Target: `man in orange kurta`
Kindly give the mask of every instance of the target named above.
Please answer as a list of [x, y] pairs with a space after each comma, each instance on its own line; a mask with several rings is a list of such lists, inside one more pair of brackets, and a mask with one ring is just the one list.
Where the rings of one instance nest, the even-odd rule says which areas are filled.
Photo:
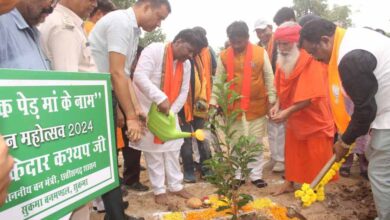
[[[274, 78], [272, 68], [266, 50], [249, 42], [249, 29], [246, 23], [241, 21], [236, 21], [228, 26], [227, 33], [231, 46], [221, 52], [217, 67], [216, 80], [220, 81], [222, 77], [225, 73], [227, 82], [236, 79], [231, 85], [229, 89], [241, 95], [241, 98], [233, 103], [232, 110], [238, 110], [243, 111], [232, 125], [232, 130], [236, 131], [233, 137], [235, 144], [240, 136], [251, 136], [255, 138], [257, 144], [263, 144], [263, 138], [265, 134], [267, 122], [266, 116], [269, 111], [269, 107], [275, 103], [275, 89], [273, 84]], [[248, 165], [251, 170], [249, 176], [252, 184], [259, 188], [267, 186], [267, 183], [262, 179], [264, 160], [262, 151], [260, 151]], [[240, 180], [239, 185], [246, 183], [240, 172], [236, 172], [236, 178]], [[214, 87], [211, 103], [215, 105], [218, 98], [215, 96], [217, 87]]]
[[294, 182], [301, 183], [311, 183], [316, 176], [333, 154], [332, 150], [334, 131], [334, 124], [330, 109], [324, 76], [326, 70], [322, 64], [316, 60], [303, 50], [298, 49], [297, 44], [301, 27], [296, 22], [286, 22], [279, 27], [275, 33], [275, 39], [279, 50], [276, 70], [275, 83], [279, 99], [275, 106], [271, 109], [271, 116], [272, 120], [278, 123], [286, 121], [285, 163], [285, 174], [286, 180], [283, 186], [274, 194], [279, 194], [292, 191]]

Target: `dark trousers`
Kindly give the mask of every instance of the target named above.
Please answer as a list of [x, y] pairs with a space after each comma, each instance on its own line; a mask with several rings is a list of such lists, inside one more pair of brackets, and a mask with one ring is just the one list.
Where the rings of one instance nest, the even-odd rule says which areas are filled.
[[[184, 177], [194, 177], [195, 164], [194, 163], [193, 159], [192, 142], [192, 138], [185, 138], [182, 146], [180, 151], [182, 159], [184, 172]], [[200, 156], [200, 162], [202, 175], [206, 175], [207, 169], [203, 164], [204, 161], [210, 158], [211, 158], [211, 153], [206, 141], [197, 141], [198, 148]], [[194, 119], [192, 122], [188, 123], [183, 120], [181, 121], [183, 122], [181, 126], [182, 131], [191, 132], [191, 128], [193, 128], [194, 132], [196, 129], [203, 129], [204, 127], [204, 123], [205, 123], [204, 119], [198, 117], [194, 117]]]
[[[105, 207], [106, 214], [104, 219], [107, 220], [125, 220], [124, 206], [122, 199], [122, 193], [121, 189], [119, 184], [119, 186], [108, 192], [102, 195], [102, 199]], [[112, 99], [113, 109], [114, 115], [114, 119], [116, 118], [116, 108], [117, 100], [113, 92]], [[116, 128], [116, 124], [114, 120], [114, 128]]]
[[[123, 139], [125, 146], [122, 150], [124, 161], [123, 184], [124, 183], [126, 185], [130, 185], [134, 183], [136, 183], [140, 181], [140, 165], [141, 151], [128, 147], [128, 143], [129, 141], [126, 135], [125, 135], [123, 135]], [[122, 129], [123, 134], [124, 134], [127, 129], [126, 127]]]

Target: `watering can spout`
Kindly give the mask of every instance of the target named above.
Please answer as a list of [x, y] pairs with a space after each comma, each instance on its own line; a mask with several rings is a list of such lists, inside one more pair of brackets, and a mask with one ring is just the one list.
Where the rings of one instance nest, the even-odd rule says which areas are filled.
[[194, 137], [200, 141], [204, 141], [205, 137], [203, 130], [199, 129], [194, 132], [183, 132], [176, 129], [176, 118], [172, 111], [168, 116], [158, 111], [157, 104], [153, 103], [148, 114], [148, 127], [151, 132], [161, 140], [165, 142], [166, 141], [184, 138]]
[[186, 138], [193, 137], [200, 141], [204, 141], [205, 137], [204, 131], [202, 129], [198, 129], [194, 132], [184, 132], [176, 130], [176, 131], [173, 136], [176, 137], [173, 139]]

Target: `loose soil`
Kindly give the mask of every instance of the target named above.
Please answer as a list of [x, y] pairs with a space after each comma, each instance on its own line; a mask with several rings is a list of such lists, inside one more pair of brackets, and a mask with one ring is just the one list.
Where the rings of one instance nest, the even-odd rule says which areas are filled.
[[[373, 220], [376, 216], [376, 212], [370, 187], [369, 181], [359, 175], [359, 170], [358, 163], [355, 162], [352, 168], [350, 177], [346, 178], [342, 177], [335, 183], [331, 183], [326, 186], [326, 200], [322, 202], [317, 202], [308, 208], [300, 208], [299, 212], [308, 220]], [[268, 187], [260, 189], [248, 182], [239, 189], [243, 192], [252, 195], [256, 198], [267, 197], [279, 204], [287, 207], [291, 206], [296, 207], [300, 207], [297, 199], [295, 199], [293, 193], [284, 194], [274, 197], [270, 193], [277, 190], [283, 182], [282, 174], [272, 172], [269, 162], [264, 168], [264, 178], [268, 183]], [[126, 211], [127, 214], [140, 217], [141, 216], [148, 220], [152, 220], [157, 219], [155, 215], [156, 213], [169, 211], [167, 207], [155, 204], [153, 192], [151, 191], [141, 193], [129, 190], [129, 195], [123, 199], [129, 201], [129, 206]], [[186, 189], [195, 196], [200, 198], [215, 193], [215, 188], [198, 177], [197, 183], [191, 184], [185, 184]], [[170, 199], [178, 204], [179, 210], [190, 210], [186, 207], [184, 199], [169, 194]], [[150, 187], [150, 182], [148, 178], [147, 171], [141, 171], [141, 182]], [[92, 220], [103, 220], [104, 214], [92, 212], [91, 217]], [[265, 158], [269, 161], [269, 152], [267, 148], [265, 150]], [[119, 163], [123, 164], [123, 159], [119, 155]], [[120, 168], [120, 173], [122, 172], [122, 168]], [[144, 161], [141, 162], [145, 166]]]

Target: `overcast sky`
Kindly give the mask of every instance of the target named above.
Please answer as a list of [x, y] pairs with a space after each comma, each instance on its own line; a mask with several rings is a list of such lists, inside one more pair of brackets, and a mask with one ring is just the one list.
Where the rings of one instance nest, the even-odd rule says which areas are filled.
[[[246, 22], [250, 29], [251, 39], [253, 42], [257, 41], [253, 28], [254, 23], [259, 17], [264, 17], [272, 21], [274, 15], [278, 9], [284, 6], [292, 6], [292, 0], [170, 0], [172, 8], [172, 12], [162, 24], [163, 32], [167, 34], [167, 40], [172, 40], [179, 31], [185, 28], [190, 28], [196, 26], [203, 26], [206, 30], [210, 45], [216, 50], [223, 45], [226, 39], [226, 27], [232, 22], [238, 20], [242, 20]], [[328, 0], [329, 4], [350, 5], [352, 10], [352, 18], [354, 26], [370, 26], [376, 28], [381, 28], [390, 33], [390, 16], [389, 9], [390, 2], [383, 0]]]

